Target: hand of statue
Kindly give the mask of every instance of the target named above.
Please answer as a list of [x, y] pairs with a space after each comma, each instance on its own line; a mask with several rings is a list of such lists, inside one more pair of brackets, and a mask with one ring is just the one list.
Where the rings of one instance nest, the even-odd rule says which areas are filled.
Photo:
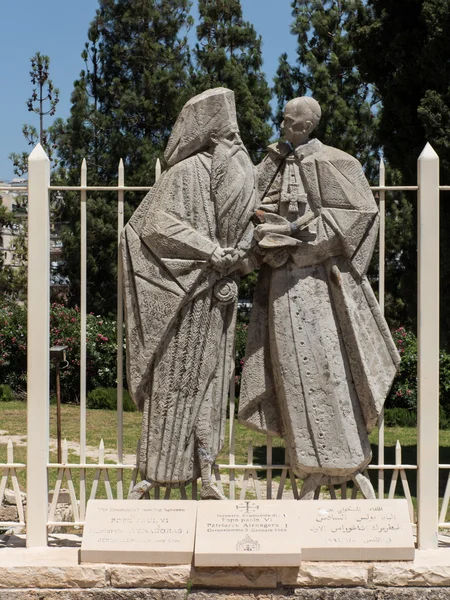
[[236, 249], [232, 248], [222, 248], [218, 245], [210, 257], [210, 262], [217, 270], [221, 271], [225, 271], [235, 264], [239, 259], [239, 253]]
[[279, 215], [269, 213], [265, 215], [265, 223], [257, 226], [254, 231], [254, 237], [258, 242], [262, 240], [266, 235], [275, 233], [281, 235], [290, 236], [292, 232], [291, 229], [291, 223], [284, 218]]

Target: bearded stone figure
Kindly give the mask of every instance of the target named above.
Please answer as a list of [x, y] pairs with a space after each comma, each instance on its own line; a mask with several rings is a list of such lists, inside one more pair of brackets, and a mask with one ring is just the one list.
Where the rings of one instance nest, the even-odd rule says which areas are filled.
[[246, 255], [252, 241], [253, 227], [250, 222], [255, 209], [256, 181], [254, 168], [239, 136], [233, 91], [217, 88], [192, 98], [181, 111], [165, 151], [168, 168], [133, 215], [123, 233], [123, 255], [127, 344], [127, 375], [131, 396], [143, 414], [141, 439], [138, 463], [143, 482], [135, 488], [131, 497], [141, 497], [153, 484], [172, 486], [202, 477], [201, 498], [223, 498], [212, 479], [211, 468], [223, 444], [230, 377], [234, 363], [234, 334], [237, 306], [237, 285], [234, 277], [240, 271], [253, 268]]
[[374, 198], [358, 161], [344, 152], [324, 145], [316, 139], [308, 139], [321, 117], [320, 105], [309, 96], [290, 101], [285, 108], [284, 128], [286, 141], [270, 146], [267, 157], [258, 168], [260, 209], [257, 213], [260, 223], [254, 232], [265, 261], [260, 271], [249, 328], [249, 336], [241, 387], [239, 420], [255, 430], [284, 437], [290, 462], [296, 475], [304, 479], [301, 498], [312, 498], [319, 486], [338, 484], [353, 479], [365, 497], [376, 497], [370, 480], [362, 473], [372, 458], [368, 434], [375, 425], [399, 364], [399, 356], [366, 275], [378, 233], [378, 211]]

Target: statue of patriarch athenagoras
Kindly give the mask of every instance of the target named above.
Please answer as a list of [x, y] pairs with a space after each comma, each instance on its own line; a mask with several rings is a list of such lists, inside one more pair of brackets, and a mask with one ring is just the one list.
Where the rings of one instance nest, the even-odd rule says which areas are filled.
[[123, 244], [127, 346], [127, 371], [130, 394], [143, 414], [141, 439], [138, 464], [143, 482], [137, 485], [131, 497], [141, 497], [152, 485], [175, 486], [202, 477], [201, 498], [224, 498], [212, 479], [211, 468], [223, 444], [230, 377], [234, 366], [234, 334], [237, 306], [237, 286], [234, 275], [239, 271], [253, 268], [246, 256], [254, 235], [251, 219], [256, 207], [256, 174], [248, 154], [239, 137], [233, 91], [217, 87], [193, 98], [181, 110], [165, 152], [168, 168], [135, 212], [124, 231]]

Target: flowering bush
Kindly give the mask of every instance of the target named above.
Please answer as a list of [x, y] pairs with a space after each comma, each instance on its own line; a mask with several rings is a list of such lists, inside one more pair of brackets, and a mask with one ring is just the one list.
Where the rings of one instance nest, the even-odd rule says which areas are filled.
[[[26, 340], [27, 310], [25, 305], [6, 304], [0, 307], [0, 383], [9, 384], [16, 394], [26, 390]], [[77, 307], [72, 309], [56, 303], [51, 305], [50, 318], [50, 346], [67, 346], [66, 354], [67, 364], [61, 371], [61, 397], [63, 402], [74, 402], [79, 400], [80, 378], [80, 313]], [[91, 314], [87, 315], [86, 331], [87, 349], [87, 392], [100, 387], [114, 387], [116, 383], [116, 355], [117, 351], [116, 334], [116, 326], [115, 321]], [[50, 379], [52, 389], [55, 384], [55, 367], [52, 363]]]
[[26, 342], [27, 314], [25, 307], [11, 302], [3, 304], [0, 308], [0, 384], [8, 384], [15, 393], [26, 390], [26, 377], [27, 365]]
[[[401, 356], [401, 363], [386, 403], [386, 408], [401, 408], [408, 409], [414, 416], [417, 411], [417, 340], [414, 334], [402, 327], [392, 331], [393, 337]], [[441, 426], [450, 424], [450, 354], [444, 350], [440, 351], [440, 418]]]

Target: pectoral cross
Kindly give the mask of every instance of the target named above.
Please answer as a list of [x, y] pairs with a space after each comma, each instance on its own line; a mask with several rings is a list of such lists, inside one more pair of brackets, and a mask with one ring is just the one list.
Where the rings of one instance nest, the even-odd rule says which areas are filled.
[[301, 178], [298, 166], [295, 162], [295, 158], [288, 158], [286, 161], [287, 165], [280, 200], [282, 206], [280, 206], [280, 213], [290, 219], [294, 219], [305, 214], [308, 206], [307, 195], [305, 192]]
[[300, 185], [297, 183], [288, 183], [288, 192], [282, 195], [281, 202], [288, 205], [287, 210], [288, 214], [294, 216], [301, 216], [305, 213], [307, 205], [307, 194], [300, 191]]

